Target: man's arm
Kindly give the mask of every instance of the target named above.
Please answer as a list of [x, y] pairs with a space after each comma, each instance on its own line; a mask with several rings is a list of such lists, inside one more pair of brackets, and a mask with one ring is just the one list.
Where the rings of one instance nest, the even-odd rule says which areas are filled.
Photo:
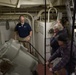
[[32, 35], [32, 29], [30, 25], [28, 23], [28, 25], [29, 37], [33, 36]]
[[59, 48], [49, 59], [48, 62], [50, 62], [59, 56], [60, 50], [59, 52]]
[[32, 32], [31, 30], [29, 36], [31, 37], [32, 36]]
[[65, 52], [62, 58], [56, 66], [52, 68], [53, 71], [57, 71], [65, 67], [65, 65], [69, 62], [70, 56], [70, 51], [65, 51]]

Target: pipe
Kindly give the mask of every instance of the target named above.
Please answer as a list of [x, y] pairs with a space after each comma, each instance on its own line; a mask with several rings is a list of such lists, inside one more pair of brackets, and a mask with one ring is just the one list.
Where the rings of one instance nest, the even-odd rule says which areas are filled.
[[50, 22], [50, 11], [53, 9], [56, 11], [56, 15], [57, 13], [57, 9], [56, 8], [50, 8], [48, 11], [48, 22]]
[[40, 11], [37, 16], [34, 17], [34, 20], [36, 20], [40, 17], [43, 12], [45, 12], [44, 8], [43, 10]]
[[33, 28], [32, 32], [33, 30], [32, 42], [35, 47], [35, 43], [34, 38], [35, 40], [34, 35], [34, 20], [33, 16], [29, 13], [4, 13], [1, 15], [22, 15], [20, 14], [25, 15], [29, 15], [32, 19], [32, 30]]
[[[43, 10], [40, 11], [36, 17], [34, 17], [34, 20], [36, 20], [40, 17], [43, 12], [45, 12], [44, 8]], [[46, 11], [48, 11], [47, 9]]]
[[17, 9], [19, 1], [19, 0], [17, 0], [16, 7]]
[[[45, 12], [44, 8], [43, 10], [42, 10], [38, 13], [37, 17], [34, 17], [34, 20], [36, 20], [40, 17], [43, 12]], [[57, 9], [55, 8], [50, 8], [51, 9], [45, 11], [48, 11], [48, 21], [49, 23], [50, 15], [50, 11], [53, 9], [56, 11], [56, 15], [57, 13]]]
[[29, 25], [31, 25], [31, 22], [29, 18], [25, 18], [27, 21], [28, 19]]

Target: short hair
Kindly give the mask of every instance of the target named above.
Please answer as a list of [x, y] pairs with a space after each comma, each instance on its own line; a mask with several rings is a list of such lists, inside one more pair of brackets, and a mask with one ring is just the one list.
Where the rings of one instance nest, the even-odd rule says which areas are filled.
[[63, 41], [65, 43], [69, 40], [67, 38], [63, 37], [65, 35], [62, 34], [58, 36], [57, 39], [59, 41]]
[[58, 23], [54, 25], [56, 26], [53, 27], [53, 29], [57, 29], [60, 30], [58, 31], [63, 30], [63, 28], [62, 24]]
[[19, 17], [19, 21], [21, 17], [24, 17], [24, 15], [20, 15]]

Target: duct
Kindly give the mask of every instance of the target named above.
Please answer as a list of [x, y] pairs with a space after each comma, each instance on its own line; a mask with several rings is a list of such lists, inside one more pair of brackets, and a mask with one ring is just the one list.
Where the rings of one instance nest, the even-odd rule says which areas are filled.
[[[35, 71], [38, 63], [37, 60], [37, 58], [33, 56], [28, 52], [26, 50], [23, 46], [15, 41], [16, 40], [11, 39], [11, 40], [5, 43], [0, 49], [0, 57], [8, 59], [12, 62], [13, 66], [12, 68], [14, 68], [9, 71], [10, 75], [13, 73], [18, 73], [20, 75], [32, 75], [32, 72]], [[24, 53], [24, 51], [25, 51], [25, 52]]]

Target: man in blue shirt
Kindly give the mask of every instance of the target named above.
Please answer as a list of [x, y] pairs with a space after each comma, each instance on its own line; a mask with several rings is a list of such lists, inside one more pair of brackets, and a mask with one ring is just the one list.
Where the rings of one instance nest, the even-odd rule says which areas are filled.
[[[17, 36], [19, 41], [23, 41], [23, 42], [22, 42], [25, 47], [29, 49], [29, 45], [30, 44], [26, 43], [31, 41], [30, 40], [32, 35], [32, 30], [31, 26], [27, 23], [26, 24], [25, 19], [23, 15], [20, 15], [19, 20], [21, 21], [16, 25], [15, 30], [15, 39], [17, 39]], [[24, 41], [28, 41], [27, 42], [25, 42]]]

